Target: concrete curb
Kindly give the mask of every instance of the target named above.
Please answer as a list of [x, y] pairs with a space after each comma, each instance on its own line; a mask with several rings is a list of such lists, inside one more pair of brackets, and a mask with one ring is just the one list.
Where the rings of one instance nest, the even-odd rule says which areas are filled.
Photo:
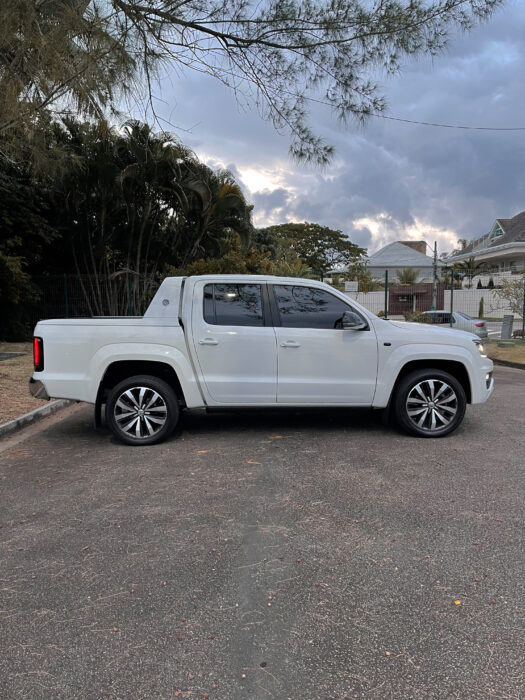
[[52, 402], [42, 407], [36, 409], [6, 423], [0, 425], [0, 438], [17, 431], [36, 420], [40, 419], [52, 414], [61, 409], [75, 403], [75, 401], [60, 399]]
[[525, 364], [517, 362], [509, 361], [498, 359], [491, 358], [494, 364], [504, 366], [525, 370]]

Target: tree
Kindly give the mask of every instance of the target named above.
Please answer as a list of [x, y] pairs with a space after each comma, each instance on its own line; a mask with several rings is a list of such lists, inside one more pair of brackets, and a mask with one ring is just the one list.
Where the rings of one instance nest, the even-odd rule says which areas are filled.
[[35, 183], [25, 170], [0, 160], [0, 336], [4, 339], [18, 339], [24, 336], [30, 331], [28, 309], [38, 301], [39, 291], [31, 279], [31, 272], [37, 271], [39, 264], [46, 249], [56, 237], [56, 233], [47, 221], [48, 213], [46, 203], [40, 183]]
[[365, 267], [354, 276], [353, 279], [356, 279], [358, 283], [358, 291], [366, 294], [367, 293], [380, 290], [382, 287], [381, 280], [373, 277], [370, 271]]
[[468, 288], [472, 288], [472, 280], [475, 275], [477, 270], [481, 267], [481, 264], [477, 263], [475, 256], [470, 256], [470, 257], [454, 265], [454, 269], [461, 271], [468, 280]]
[[185, 234], [180, 239], [178, 249], [181, 265], [185, 266], [205, 254], [215, 257], [220, 256], [224, 251], [223, 243], [228, 242], [232, 234], [237, 234], [244, 247], [250, 242], [253, 231], [251, 220], [252, 206], [247, 204], [241, 189], [230, 172], [226, 170], [213, 171], [204, 164], [197, 162], [187, 163], [182, 184], [186, 191], [186, 205], [183, 209], [186, 220]]
[[305, 262], [298, 254], [297, 250], [289, 246], [287, 239], [283, 238], [277, 234], [272, 232], [273, 228], [269, 227], [270, 228], [256, 229], [254, 233], [253, 244], [255, 248], [267, 254], [271, 263], [271, 267], [266, 270], [266, 274], [272, 274], [280, 276], [299, 277], [308, 278], [312, 276], [312, 271]]
[[171, 186], [174, 179], [172, 166], [177, 166], [177, 158], [186, 156], [186, 151], [164, 134], [155, 134], [145, 125], [130, 122], [120, 133], [103, 121], [93, 124], [67, 119], [64, 124], [65, 129], [56, 129], [58, 147], [68, 152], [72, 165], [54, 187], [53, 197], [57, 228], [62, 233], [70, 259], [81, 282], [92, 314], [122, 313], [130, 304], [118, 291], [126, 274], [131, 280], [131, 306], [135, 313], [139, 313], [153, 281], [162, 254], [169, 250], [175, 224], [175, 211], [171, 206], [175, 188]]
[[[171, 134], [153, 131], [148, 125], [134, 121], [127, 122], [119, 131], [105, 122], [87, 123], [68, 118], [61, 126], [54, 125], [55, 146], [68, 155], [71, 164], [60, 178], [54, 178], [51, 197], [55, 216], [53, 223], [66, 243], [63, 258], [67, 266], [64, 271], [75, 270], [83, 287], [90, 312], [98, 315], [123, 313], [131, 307], [134, 313], [141, 313], [160, 274], [166, 265], [185, 266], [205, 255], [220, 256], [222, 243], [237, 233], [244, 244], [249, 240], [251, 231], [250, 208], [231, 174], [224, 171], [216, 173], [200, 162], [192, 151], [178, 142]], [[122, 289], [126, 280], [131, 280], [130, 286]]]
[[351, 242], [340, 230], [333, 230], [325, 226], [313, 223], [303, 222], [305, 223], [289, 223], [263, 228], [263, 234], [274, 239], [276, 244], [291, 249], [311, 269], [314, 274], [322, 280], [328, 272], [336, 268], [347, 269], [354, 266], [363, 264], [366, 250]]
[[438, 55], [446, 45], [450, 34], [456, 29], [467, 30], [489, 16], [502, 0], [317, 0], [269, 0], [263, 3], [247, 0], [185, 0], [4, 0], [0, 7], [0, 86], [4, 103], [0, 115], [0, 133], [23, 127], [27, 134], [34, 125], [32, 118], [51, 106], [56, 113], [72, 104], [81, 114], [101, 116], [107, 106], [115, 106], [119, 94], [136, 92], [137, 82], [145, 86], [151, 100], [156, 71], [170, 63], [180, 70], [187, 68], [215, 77], [244, 100], [255, 102], [264, 116], [291, 135], [291, 154], [300, 159], [325, 163], [333, 151], [309, 126], [310, 99], [327, 104], [343, 122], [353, 117], [360, 121], [386, 108], [376, 81], [383, 74], [395, 74], [408, 56]]
[[510, 308], [513, 313], [519, 316], [521, 316], [523, 312], [524, 296], [524, 287], [525, 283], [523, 279], [517, 279], [513, 280], [503, 279], [499, 288], [494, 289], [494, 295], [499, 302], [498, 306], [495, 308]]
[[413, 285], [417, 283], [418, 279], [418, 271], [410, 267], [406, 267], [397, 271], [397, 283], [401, 285]]
[[247, 248], [237, 233], [228, 238], [222, 242], [223, 252], [220, 256], [199, 259], [182, 268], [169, 268], [168, 274], [180, 275], [223, 274], [262, 274], [292, 277], [309, 277], [311, 272], [305, 263], [291, 250], [278, 247], [274, 248], [273, 252], [255, 240]]
[[[49, 108], [67, 114], [72, 110], [85, 116], [101, 118], [107, 106], [115, 106], [118, 95], [130, 89], [140, 65], [130, 50], [116, 33], [109, 20], [109, 6], [87, 0], [3, 0], [0, 7], [0, 95], [0, 135], [4, 152], [17, 155], [39, 130]], [[146, 63], [150, 60], [145, 56], [141, 61]]]

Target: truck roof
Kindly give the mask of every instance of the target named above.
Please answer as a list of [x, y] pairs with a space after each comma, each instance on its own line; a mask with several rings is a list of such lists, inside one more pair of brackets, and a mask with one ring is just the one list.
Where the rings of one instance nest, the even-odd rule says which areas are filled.
[[172, 277], [166, 277], [161, 284], [144, 315], [145, 318], [165, 318], [174, 316], [173, 308], [175, 307], [177, 315], [180, 315], [181, 291], [183, 284], [188, 282], [192, 284], [202, 280], [231, 282], [238, 282], [241, 278], [243, 283], [270, 282], [278, 282], [282, 284], [307, 284], [316, 286], [320, 285], [326, 287], [326, 284], [318, 281], [301, 278], [254, 274], [209, 274], [203, 275]]

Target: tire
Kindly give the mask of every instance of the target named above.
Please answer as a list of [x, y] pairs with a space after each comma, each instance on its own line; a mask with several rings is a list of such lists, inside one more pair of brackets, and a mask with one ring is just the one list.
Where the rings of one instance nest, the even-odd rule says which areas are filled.
[[397, 421], [401, 428], [412, 435], [422, 437], [442, 437], [451, 433], [461, 424], [465, 413], [467, 401], [463, 387], [452, 375], [440, 370], [425, 369], [412, 372], [402, 379], [397, 389], [394, 401], [394, 411]]
[[175, 394], [171, 386], [161, 379], [152, 376], [142, 375], [128, 378], [117, 385], [111, 390], [106, 403], [106, 420], [114, 436], [124, 444], [136, 446], [158, 444], [167, 438], [173, 431], [179, 419], [179, 405]]

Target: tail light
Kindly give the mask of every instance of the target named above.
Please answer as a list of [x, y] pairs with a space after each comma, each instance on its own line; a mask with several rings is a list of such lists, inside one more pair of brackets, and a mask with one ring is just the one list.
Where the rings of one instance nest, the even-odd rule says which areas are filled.
[[484, 322], [479, 322], [481, 323], [476, 323], [475, 326], [479, 328], [481, 328], [485, 326]]
[[44, 358], [43, 343], [43, 339], [39, 337], [34, 337], [33, 342], [34, 369], [36, 372], [43, 371], [44, 367]]

